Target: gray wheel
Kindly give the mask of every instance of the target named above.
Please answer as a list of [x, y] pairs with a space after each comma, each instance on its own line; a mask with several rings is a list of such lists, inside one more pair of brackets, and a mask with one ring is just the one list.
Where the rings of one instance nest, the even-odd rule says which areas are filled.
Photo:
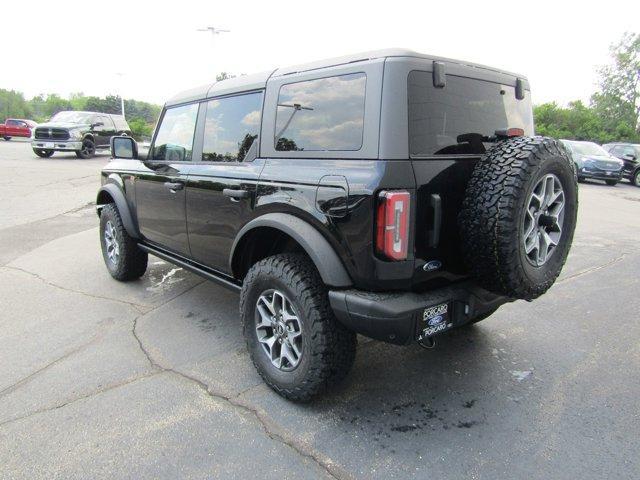
[[269, 290], [264, 292], [259, 296], [255, 310], [257, 337], [265, 354], [273, 366], [283, 371], [291, 371], [297, 367], [303, 355], [303, 336], [302, 325], [292, 303], [283, 292], [276, 290]]
[[38, 156], [42, 158], [47, 158], [51, 157], [54, 153], [54, 151], [52, 150], [37, 149], [33, 149], [34, 153]]
[[346, 375], [354, 362], [356, 350], [356, 335], [337, 321], [329, 304], [326, 287], [312, 262], [306, 256], [299, 254], [279, 254], [259, 261], [251, 267], [244, 280], [240, 298], [240, 310], [244, 334], [252, 361], [265, 383], [282, 396], [291, 400], [306, 401], [317, 395]]
[[82, 143], [82, 149], [75, 152], [79, 158], [86, 159], [90, 158], [94, 156], [96, 151], [95, 144], [90, 138], [85, 138]]
[[550, 173], [540, 179], [532, 191], [528, 201], [527, 210], [523, 220], [523, 241], [525, 253], [530, 263], [537, 267], [544, 265], [554, 252], [560, 241], [564, 219], [565, 196], [561, 182], [556, 175]]
[[578, 199], [575, 165], [555, 140], [543, 137], [518, 137], [499, 142], [490, 148], [475, 166], [465, 194], [462, 208], [458, 218], [463, 252], [470, 271], [479, 281], [480, 286], [490, 291], [516, 299], [532, 300], [546, 292], [556, 280], [568, 255], [576, 222]]
[[105, 225], [104, 232], [104, 239], [106, 251], [107, 258], [113, 265], [117, 265], [119, 261], [120, 253], [120, 248], [117, 237], [115, 229], [111, 220], [108, 220]]
[[635, 186], [640, 187], [640, 169], [639, 169], [635, 172], [634, 173], [632, 182]]
[[148, 259], [148, 254], [139, 248], [136, 241], [127, 232], [123, 225], [122, 220], [115, 204], [111, 203], [104, 206], [100, 213], [100, 240], [103, 257], [106, 267], [113, 278], [123, 281], [135, 279], [141, 277], [146, 271]]

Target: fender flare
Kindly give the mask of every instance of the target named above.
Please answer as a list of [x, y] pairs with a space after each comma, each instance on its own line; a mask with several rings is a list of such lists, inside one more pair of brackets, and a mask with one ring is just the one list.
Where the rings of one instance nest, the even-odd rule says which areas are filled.
[[103, 204], [99, 201], [101, 192], [105, 192], [109, 194], [115, 203], [122, 220], [124, 227], [129, 235], [134, 238], [141, 238], [136, 224], [133, 219], [127, 202], [123, 192], [116, 184], [110, 183], [102, 186], [99, 190], [96, 199], [96, 204], [99, 210]]
[[279, 213], [268, 213], [252, 220], [243, 226], [237, 235], [232, 246], [229, 261], [230, 268], [239, 243], [251, 230], [261, 227], [269, 227], [279, 230], [293, 238], [304, 250], [317, 268], [324, 283], [329, 286], [336, 287], [349, 287], [353, 285], [350, 277], [338, 255], [330, 244], [317, 229], [307, 222], [291, 214]]

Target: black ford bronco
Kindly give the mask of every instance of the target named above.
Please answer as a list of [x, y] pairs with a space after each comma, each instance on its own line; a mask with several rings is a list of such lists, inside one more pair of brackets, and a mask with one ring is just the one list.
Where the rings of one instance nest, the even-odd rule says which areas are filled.
[[112, 160], [102, 171], [102, 185], [97, 197], [102, 251], [109, 273], [118, 280], [132, 280], [144, 275], [150, 253], [240, 292], [240, 315], [250, 356], [265, 382], [288, 399], [307, 400], [347, 374], [356, 356], [356, 332], [388, 343], [432, 345], [434, 337], [445, 331], [482, 320], [506, 302], [518, 299], [532, 300], [548, 291], [558, 276], [571, 246], [578, 205], [576, 171], [565, 150], [553, 139], [534, 136], [529, 84], [525, 77], [482, 66], [399, 50], [385, 50], [233, 78], [180, 94], [165, 104], [148, 153], [140, 155], [133, 138], [112, 137]]

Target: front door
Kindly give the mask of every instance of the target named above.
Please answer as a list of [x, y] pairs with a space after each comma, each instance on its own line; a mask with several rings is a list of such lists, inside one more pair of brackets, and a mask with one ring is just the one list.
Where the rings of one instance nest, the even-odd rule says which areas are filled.
[[186, 195], [187, 226], [192, 257], [197, 262], [224, 273], [230, 273], [229, 258], [231, 247], [238, 232], [250, 217], [254, 206], [256, 188], [264, 161], [256, 159], [262, 107], [263, 92], [254, 92], [224, 98], [210, 100], [200, 108], [206, 108], [202, 154], [200, 161], [194, 164], [189, 176]]
[[192, 166], [194, 136], [199, 104], [192, 104], [169, 108], [165, 111], [152, 146], [147, 157], [143, 162], [144, 167], [136, 177], [135, 188], [137, 215], [140, 231], [145, 241], [156, 245], [184, 256], [190, 256], [186, 227], [185, 205], [187, 177]]

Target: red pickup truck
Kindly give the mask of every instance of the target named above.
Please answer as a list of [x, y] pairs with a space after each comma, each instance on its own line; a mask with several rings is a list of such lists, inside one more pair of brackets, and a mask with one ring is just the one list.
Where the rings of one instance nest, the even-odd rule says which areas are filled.
[[9, 141], [13, 137], [31, 137], [32, 129], [36, 127], [36, 123], [30, 120], [20, 119], [7, 119], [4, 124], [0, 124], [0, 137], [4, 137], [4, 140]]

